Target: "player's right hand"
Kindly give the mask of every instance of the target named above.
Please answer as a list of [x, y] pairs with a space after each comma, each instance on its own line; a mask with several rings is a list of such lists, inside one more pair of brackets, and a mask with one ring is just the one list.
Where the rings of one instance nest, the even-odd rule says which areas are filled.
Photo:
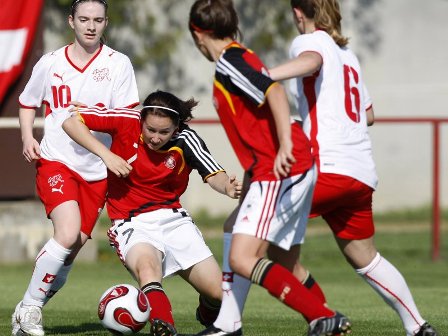
[[27, 162], [32, 162], [40, 159], [41, 157], [41, 153], [40, 146], [36, 139], [32, 138], [28, 139], [24, 139], [23, 144], [23, 149], [22, 153], [24, 157]]
[[122, 177], [123, 178], [127, 177], [132, 170], [132, 166], [125, 160], [119, 156], [111, 152], [108, 152], [107, 157], [106, 155], [102, 157], [103, 162], [104, 162], [108, 169], [118, 177]]

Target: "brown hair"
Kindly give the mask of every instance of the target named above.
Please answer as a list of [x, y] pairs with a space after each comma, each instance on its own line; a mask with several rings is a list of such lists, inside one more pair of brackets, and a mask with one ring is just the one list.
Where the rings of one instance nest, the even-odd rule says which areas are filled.
[[338, 0], [291, 0], [291, 7], [301, 9], [306, 17], [314, 20], [316, 28], [323, 30], [328, 33], [339, 46], [344, 48], [348, 43], [348, 38], [342, 35], [341, 24], [342, 17], [340, 11]]
[[183, 101], [176, 96], [168, 92], [157, 90], [147, 96], [143, 103], [144, 107], [141, 111], [141, 120], [144, 120], [148, 114], [163, 116], [168, 116], [172, 120], [174, 124], [178, 126], [187, 122], [193, 118], [192, 111], [194, 107], [198, 105], [198, 102], [191, 98], [189, 100]]
[[196, 0], [190, 9], [189, 24], [190, 31], [207, 32], [211, 34], [214, 38], [223, 39], [229, 37], [235, 40], [242, 36], [242, 35], [238, 27], [239, 21], [238, 16], [233, 4], [232, 0]]
[[74, 18], [78, 5], [85, 2], [97, 2], [102, 4], [105, 8], [106, 15], [107, 13], [108, 5], [106, 1], [107, 0], [73, 0], [71, 7], [71, 14]]

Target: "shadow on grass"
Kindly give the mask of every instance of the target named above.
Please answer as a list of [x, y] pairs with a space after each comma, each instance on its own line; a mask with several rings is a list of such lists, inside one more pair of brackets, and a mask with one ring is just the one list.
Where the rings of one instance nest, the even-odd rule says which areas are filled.
[[111, 335], [101, 324], [97, 323], [84, 323], [76, 326], [66, 326], [68, 325], [60, 326], [46, 327], [46, 333], [53, 335], [58, 335], [56, 334], [63, 335]]

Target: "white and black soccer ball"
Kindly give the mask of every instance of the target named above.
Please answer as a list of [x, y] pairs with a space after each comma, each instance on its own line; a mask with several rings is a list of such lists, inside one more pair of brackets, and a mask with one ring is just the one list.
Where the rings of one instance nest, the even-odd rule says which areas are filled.
[[150, 306], [146, 297], [142, 291], [131, 285], [127, 284], [120, 284], [111, 287], [104, 292], [100, 299], [98, 307], [98, 316], [103, 326], [115, 335], [127, 335], [136, 333], [142, 329], [146, 324], [148, 320], [150, 311]]

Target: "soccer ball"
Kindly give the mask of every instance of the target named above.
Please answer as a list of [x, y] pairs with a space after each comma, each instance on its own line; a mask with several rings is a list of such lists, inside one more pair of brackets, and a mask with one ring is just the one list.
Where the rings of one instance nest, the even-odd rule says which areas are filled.
[[148, 300], [142, 291], [131, 285], [127, 284], [120, 284], [111, 287], [104, 292], [100, 299], [98, 307], [98, 316], [103, 326], [115, 335], [127, 335], [136, 333], [144, 327], [149, 318], [150, 308]]

